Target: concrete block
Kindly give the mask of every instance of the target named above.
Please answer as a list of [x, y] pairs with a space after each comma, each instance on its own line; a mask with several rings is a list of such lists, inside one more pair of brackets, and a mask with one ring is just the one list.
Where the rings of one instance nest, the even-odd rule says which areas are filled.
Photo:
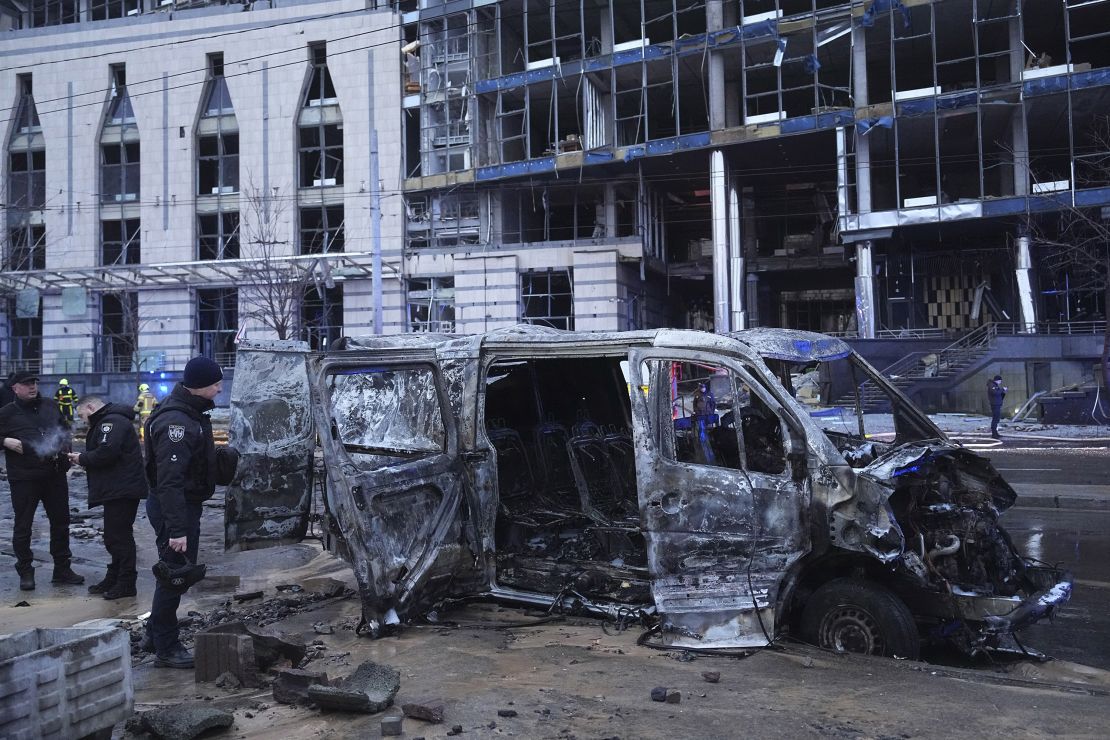
[[381, 720], [381, 732], [382, 736], [398, 736], [402, 735], [402, 726], [403, 720], [401, 716], [387, 716]]
[[31, 738], [47, 736], [82, 737], [106, 730], [131, 715], [133, 707], [133, 693], [129, 635], [125, 630], [114, 628], [37, 629], [0, 637], [0, 738]]
[[325, 672], [310, 671], [291, 668], [279, 668], [274, 671], [275, 679], [272, 685], [273, 698], [280, 703], [288, 704], [307, 703], [309, 699], [309, 687], [315, 685], [329, 686], [329, 679]]
[[258, 686], [258, 681], [253, 640], [251, 636], [216, 632], [204, 632], [196, 634], [194, 651], [195, 669], [195, 680], [199, 683], [216, 681], [225, 672], [232, 674], [245, 686]]

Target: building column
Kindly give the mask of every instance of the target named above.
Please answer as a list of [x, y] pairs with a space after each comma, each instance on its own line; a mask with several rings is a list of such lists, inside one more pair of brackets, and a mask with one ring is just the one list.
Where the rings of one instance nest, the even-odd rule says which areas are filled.
[[714, 332], [725, 333], [729, 331], [730, 325], [729, 298], [729, 247], [728, 198], [727, 179], [724, 152], [718, 149], [710, 152], [710, 189], [713, 254], [712, 272], [713, 276]]
[[729, 249], [730, 253], [730, 327], [733, 332], [747, 328], [744, 291], [745, 285], [745, 263], [742, 239], [740, 204], [738, 190], [735, 182], [729, 182], [728, 189]]
[[760, 325], [759, 310], [759, 300], [758, 295], [759, 275], [755, 272], [747, 273], [746, 282], [747, 320], [749, 326], [755, 327]]
[[[1018, 196], [1028, 196], [1030, 189], [1029, 156], [1028, 139], [1023, 101], [1016, 115], [1011, 116], [1011, 148], [1013, 155], [1013, 195]], [[1009, 21], [1010, 76], [1012, 82], [1021, 82], [1027, 53], [1021, 37], [1021, 19], [1016, 17]]]
[[[726, 113], [725, 74], [724, 58], [719, 52], [709, 51], [708, 56], [709, 106], [709, 124], [710, 130], [719, 130], [727, 127]], [[711, 32], [723, 29], [724, 18], [723, 0], [706, 0], [706, 12], [707, 30]]]
[[857, 332], [859, 338], [873, 339], [876, 335], [876, 321], [874, 289], [873, 260], [872, 254], [873, 244], [871, 240], [865, 240], [856, 243], [856, 274], [855, 281]]
[[1035, 303], [1032, 286], [1033, 282], [1033, 271], [1031, 255], [1031, 237], [1024, 234], [1017, 237], [1016, 242], [1016, 278], [1019, 302], [1021, 331], [1028, 333], [1036, 333], [1036, 318]]

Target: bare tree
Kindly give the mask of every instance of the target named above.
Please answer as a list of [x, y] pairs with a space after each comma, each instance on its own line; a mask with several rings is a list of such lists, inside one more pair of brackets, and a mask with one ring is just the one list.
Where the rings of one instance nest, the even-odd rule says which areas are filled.
[[279, 340], [293, 339], [299, 328], [299, 313], [306, 290], [314, 283], [313, 263], [309, 261], [302, 262], [291, 259], [288, 241], [282, 239], [282, 221], [286, 206], [279, 187], [269, 193], [257, 188], [252, 181], [243, 191], [244, 219], [240, 228], [243, 263], [240, 283], [242, 318], [255, 321], [273, 331]]
[[[1051, 214], [1031, 215], [1027, 216], [1027, 226], [1033, 242], [1038, 247], [1040, 266], [1049, 273], [1068, 276], [1069, 290], [1085, 291], [1102, 296], [1102, 311], [1106, 324], [1104, 331], [1101, 364], [1104, 387], [1110, 388], [1110, 216], [1100, 208], [1075, 207], [1073, 199], [1062, 199], [1062, 209]], [[1076, 188], [1104, 187], [1110, 184], [1110, 117], [1101, 117], [1088, 133], [1087, 153], [1075, 157]]]

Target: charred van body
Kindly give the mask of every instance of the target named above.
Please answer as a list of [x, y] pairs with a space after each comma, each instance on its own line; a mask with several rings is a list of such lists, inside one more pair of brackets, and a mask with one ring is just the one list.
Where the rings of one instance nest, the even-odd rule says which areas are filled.
[[[722, 336], [674, 329], [604, 335], [518, 327], [478, 336], [414, 335], [342, 340], [342, 347], [322, 354], [294, 342], [248, 343], [238, 354], [231, 433], [242, 455], [238, 480], [228, 491], [227, 546], [242, 549], [296, 541], [306, 532], [317, 447], [323, 456], [324, 519], [328, 545], [349, 560], [359, 581], [364, 617], [372, 632], [426, 611], [444, 599], [479, 594], [520, 602], [613, 615], [644, 611], [656, 614], [667, 642], [688, 647], [754, 647], [789, 630], [827, 648], [914, 657], [922, 636], [943, 636], [974, 652], [1052, 613], [1071, 596], [1071, 576], [1020, 556], [997, 519], [1017, 497], [987, 460], [949, 440], [895, 388], [841, 341], [812, 333], [763, 329]], [[889, 396], [896, 427], [891, 440], [869, 435], [859, 408], [835, 406], [833, 397], [860, 397], [869, 384]]]

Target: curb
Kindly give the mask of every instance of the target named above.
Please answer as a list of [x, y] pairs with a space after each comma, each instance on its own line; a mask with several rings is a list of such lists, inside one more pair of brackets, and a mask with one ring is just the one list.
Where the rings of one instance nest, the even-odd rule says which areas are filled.
[[1058, 496], [1038, 494], [1028, 495], [1019, 494], [1013, 508], [1049, 508], [1065, 510], [1103, 509], [1110, 510], [1110, 497], [1086, 496]]

